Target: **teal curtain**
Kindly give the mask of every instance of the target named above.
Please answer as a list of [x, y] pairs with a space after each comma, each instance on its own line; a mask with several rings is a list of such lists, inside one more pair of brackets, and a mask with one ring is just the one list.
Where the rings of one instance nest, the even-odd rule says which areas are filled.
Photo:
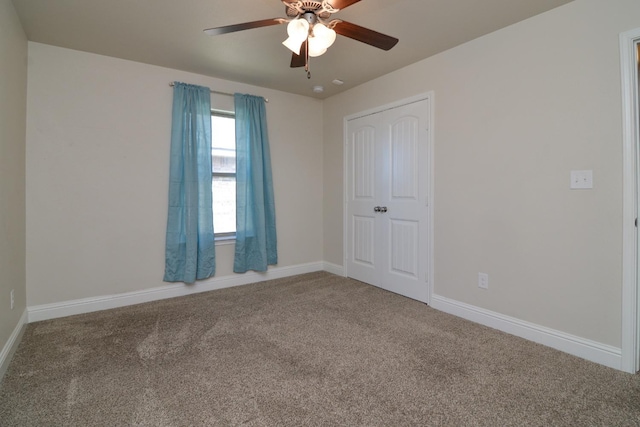
[[266, 271], [268, 265], [277, 264], [277, 244], [275, 218], [275, 208], [269, 145], [267, 127], [265, 101], [262, 97], [240, 94], [235, 94], [236, 154], [236, 235], [234, 266], [234, 272], [243, 273], [249, 270]]
[[173, 92], [169, 201], [166, 241], [164, 281], [192, 283], [196, 280], [208, 278], [215, 274], [215, 246], [213, 226], [212, 195], [211, 138], [211, 121], [210, 88], [175, 82]]

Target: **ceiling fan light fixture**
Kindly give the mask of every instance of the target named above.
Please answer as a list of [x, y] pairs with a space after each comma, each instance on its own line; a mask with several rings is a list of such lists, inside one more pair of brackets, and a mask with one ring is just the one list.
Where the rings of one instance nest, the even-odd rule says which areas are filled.
[[308, 78], [310, 78], [309, 63], [309, 57], [315, 57], [324, 54], [335, 41], [338, 34], [383, 50], [389, 50], [398, 43], [398, 39], [340, 19], [331, 19], [331, 15], [361, 0], [282, 0], [286, 9], [286, 18], [274, 18], [223, 26], [204, 30], [207, 35], [214, 36], [256, 28], [267, 27], [287, 23], [288, 38], [282, 44], [293, 52], [290, 68], [296, 68], [304, 66]]

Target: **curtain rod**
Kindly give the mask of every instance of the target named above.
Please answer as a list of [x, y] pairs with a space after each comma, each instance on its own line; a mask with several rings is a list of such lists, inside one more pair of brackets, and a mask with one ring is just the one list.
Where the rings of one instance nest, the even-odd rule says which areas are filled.
[[[234, 94], [232, 93], [217, 91], [210, 89], [210, 92], [214, 94], [229, 96], [234, 96]], [[176, 85], [175, 84], [174, 82], [170, 82], [169, 85], [170, 86], [172, 87]], [[266, 98], [264, 98], [267, 103], [270, 101]]]

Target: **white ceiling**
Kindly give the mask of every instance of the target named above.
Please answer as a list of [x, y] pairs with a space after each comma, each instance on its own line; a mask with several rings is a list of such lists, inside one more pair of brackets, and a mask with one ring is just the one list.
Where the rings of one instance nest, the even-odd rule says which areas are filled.
[[[323, 56], [310, 59], [311, 79], [307, 79], [303, 68], [289, 68], [291, 53], [281, 43], [286, 37], [286, 26], [278, 25], [211, 37], [204, 34], [203, 29], [271, 18], [285, 17], [285, 6], [278, 0], [12, 0], [28, 38], [32, 41], [162, 66], [304, 95], [324, 98], [481, 36], [567, 3], [572, 0], [362, 0], [332, 16], [399, 38], [399, 43], [389, 52], [340, 36]], [[313, 94], [313, 85], [322, 85], [326, 88], [323, 94]], [[342, 87], [331, 83], [336, 78], [346, 82]]]

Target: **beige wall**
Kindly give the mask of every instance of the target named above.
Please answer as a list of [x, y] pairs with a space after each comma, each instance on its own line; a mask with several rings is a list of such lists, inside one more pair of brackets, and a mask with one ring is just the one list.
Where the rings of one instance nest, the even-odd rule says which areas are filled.
[[[25, 137], [26, 115], [27, 65], [27, 40], [12, 4], [10, 0], [0, 0], [0, 193], [0, 351], [5, 346], [26, 307], [25, 270]], [[15, 302], [14, 311], [10, 310], [10, 291], [14, 290]]]
[[[271, 146], [278, 233], [279, 267], [322, 261], [322, 126], [319, 120], [306, 120], [304, 133], [291, 126], [295, 119], [322, 117], [322, 102], [314, 99], [148, 65], [29, 42], [27, 154], [27, 285], [29, 306], [128, 292], [163, 286], [172, 91], [168, 84], [175, 80], [204, 85], [220, 91], [250, 93], [268, 97], [267, 112]], [[217, 278], [232, 274], [233, 245], [217, 246]], [[226, 101], [212, 94], [214, 104]]]
[[[616, 347], [621, 345], [622, 155], [619, 33], [640, 27], [640, 3], [636, 0], [579, 0], [455, 48], [328, 99], [324, 105], [324, 260], [343, 265], [343, 152], [342, 117], [420, 93], [434, 90], [435, 98], [435, 241], [435, 294]], [[593, 169], [595, 189], [578, 191], [569, 189], [570, 170]], [[477, 272], [489, 273], [490, 287], [487, 291], [477, 288]]]

